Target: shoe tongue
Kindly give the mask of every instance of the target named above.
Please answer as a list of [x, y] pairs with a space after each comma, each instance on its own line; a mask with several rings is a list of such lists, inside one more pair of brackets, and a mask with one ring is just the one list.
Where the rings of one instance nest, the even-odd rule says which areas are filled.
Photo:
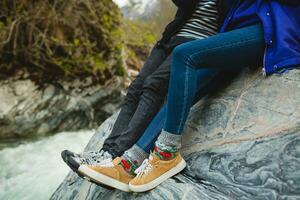
[[150, 154], [149, 159], [149, 161], [152, 161], [154, 159], [152, 154]]
[[160, 160], [160, 158], [153, 152], [152, 152], [149, 157], [149, 161], [150, 163], [154, 163], [158, 160]]

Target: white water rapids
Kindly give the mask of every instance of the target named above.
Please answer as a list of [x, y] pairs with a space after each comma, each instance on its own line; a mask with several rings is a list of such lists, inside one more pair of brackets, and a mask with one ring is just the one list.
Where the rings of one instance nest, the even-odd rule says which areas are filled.
[[76, 132], [65, 132], [33, 142], [29, 142], [15, 147], [10, 147], [0, 150], [0, 199], [3, 200], [34, 200], [32, 199], [41, 200], [48, 199], [66, 176], [69, 170], [68, 166], [62, 161], [60, 154], [62, 150], [69, 149], [78, 152], [82, 151], [94, 132], [95, 131], [80, 131]]

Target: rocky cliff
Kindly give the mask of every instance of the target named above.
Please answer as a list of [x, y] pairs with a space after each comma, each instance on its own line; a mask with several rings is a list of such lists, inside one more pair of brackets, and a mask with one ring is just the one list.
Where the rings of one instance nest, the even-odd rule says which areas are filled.
[[[294, 70], [287, 73], [264, 78], [260, 73], [245, 72], [235, 79], [231, 85], [222, 91], [199, 102], [192, 110], [184, 134], [184, 143], [182, 152], [189, 165], [183, 172], [168, 180], [152, 191], [142, 194], [135, 194], [105, 189], [80, 178], [71, 171], [50, 199], [52, 200], [63, 199], [164, 199], [199, 199], [203, 200], [210, 199], [250, 199], [300, 199], [300, 70]], [[107, 137], [113, 125], [116, 114], [99, 127], [85, 150], [93, 150], [101, 147], [103, 139]]]

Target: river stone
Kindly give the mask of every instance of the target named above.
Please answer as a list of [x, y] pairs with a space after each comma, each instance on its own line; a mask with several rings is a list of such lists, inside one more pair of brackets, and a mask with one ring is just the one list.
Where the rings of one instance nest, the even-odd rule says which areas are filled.
[[[187, 166], [184, 171], [163, 183], [151, 191], [141, 194], [127, 193], [116, 190], [109, 190], [80, 178], [71, 171], [52, 196], [51, 200], [64, 199], [143, 199], [147, 200], [152, 199], [199, 199], [203, 200], [218, 199], [222, 200], [231, 199], [248, 200], [259, 199], [263, 200], [268, 199], [292, 200], [300, 199], [300, 70], [295, 70], [279, 75], [275, 75], [265, 78], [259, 72], [253, 73], [246, 70], [227, 87], [221, 91], [198, 102], [191, 111], [184, 133], [184, 142], [182, 152], [187, 162]], [[101, 147], [104, 139], [110, 134], [117, 113], [101, 125], [87, 146], [85, 150], [93, 150]]]

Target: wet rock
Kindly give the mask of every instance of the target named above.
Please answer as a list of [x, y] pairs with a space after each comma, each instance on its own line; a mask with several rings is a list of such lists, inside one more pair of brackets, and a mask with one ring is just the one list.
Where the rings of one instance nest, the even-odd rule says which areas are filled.
[[[300, 70], [294, 70], [287, 73], [264, 78], [260, 73], [244, 72], [228, 87], [222, 91], [199, 102], [191, 111], [184, 135], [184, 142], [182, 152], [188, 164], [187, 168], [176, 176], [166, 181], [152, 191], [141, 194], [126, 193], [116, 190], [108, 190], [80, 178], [71, 171], [64, 181], [58, 188], [51, 198], [52, 200], [63, 199], [148, 199], [189, 199], [193, 200], [198, 199], [204, 200], [217, 199], [223, 200], [240, 199], [250, 200], [257, 199], [300, 199]], [[85, 150], [90, 150], [100, 148], [105, 137], [107, 137], [113, 125], [116, 114], [99, 127]]]
[[37, 85], [29, 79], [24, 79], [11, 77], [0, 81], [0, 139], [17, 138], [37, 136], [41, 136], [56, 132], [95, 128], [98, 124], [117, 111], [119, 105], [123, 98], [124, 81], [119, 78], [114, 78], [105, 85], [95, 84], [88, 78], [85, 80], [74, 80], [73, 82], [59, 81], [54, 84], [48, 84], [41, 87]]

